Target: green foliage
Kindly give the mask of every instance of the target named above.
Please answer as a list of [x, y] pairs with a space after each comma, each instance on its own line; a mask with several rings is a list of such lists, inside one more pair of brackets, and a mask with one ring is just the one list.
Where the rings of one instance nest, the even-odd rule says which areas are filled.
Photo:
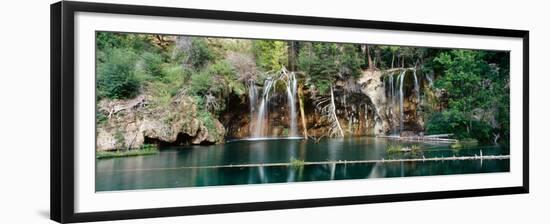
[[332, 43], [305, 43], [300, 50], [298, 58], [298, 68], [309, 76], [310, 80], [313, 85], [322, 95], [327, 93], [331, 85], [335, 82], [337, 78], [354, 78], [359, 77], [360, 73], [362, 59], [357, 51], [357, 47], [350, 44], [346, 44], [340, 45]]
[[305, 165], [305, 161], [303, 160], [297, 159], [293, 157], [291, 157], [289, 161], [291, 167], [296, 168], [301, 168]]
[[398, 143], [392, 142], [388, 144], [386, 148], [386, 152], [389, 154], [393, 154], [400, 153], [402, 148], [403, 148], [403, 145], [402, 145]]
[[96, 123], [101, 124], [106, 123], [108, 121], [108, 117], [103, 113], [98, 111], [96, 111]]
[[207, 106], [206, 103], [212, 103], [219, 106], [215, 108], [207, 108], [215, 110], [211, 112], [219, 112], [225, 108], [225, 100], [230, 94], [234, 94], [238, 96], [244, 95], [246, 91], [244, 84], [239, 80], [236, 72], [233, 66], [225, 60], [222, 60], [210, 65], [205, 69], [192, 74], [190, 79], [190, 92], [196, 96], [203, 98], [210, 97], [208, 100], [204, 99], [200, 99], [200, 106]]
[[100, 151], [96, 152], [96, 158], [99, 159], [103, 159], [121, 157], [139, 156], [152, 155], [156, 154], [159, 152], [157, 146], [153, 144], [144, 144], [138, 149], [128, 150], [106, 151]]
[[214, 85], [213, 79], [211, 73], [203, 71], [199, 72], [196, 72], [191, 75], [190, 80], [190, 89], [193, 94], [198, 95], [204, 95], [208, 93], [213, 85]]
[[146, 52], [142, 55], [144, 71], [148, 76], [157, 78], [161, 78], [163, 77], [162, 68], [163, 60], [161, 55], [159, 54], [148, 52]]
[[432, 114], [428, 120], [427, 127], [428, 133], [453, 133], [460, 138], [474, 138], [485, 142], [489, 141], [493, 132], [508, 132], [506, 129], [496, 130], [490, 125], [490, 117], [494, 116], [491, 112], [496, 107], [501, 110], [504, 116], [498, 117], [506, 121], [509, 117], [505, 108], [509, 108], [507, 89], [507, 80], [502, 80], [497, 67], [489, 65], [487, 57], [487, 53], [483, 51], [461, 50], [452, 50], [447, 52], [442, 52], [433, 60], [444, 70], [444, 75], [440, 78], [436, 80], [434, 84], [436, 88], [444, 89], [448, 96], [448, 106], [443, 112]]
[[350, 76], [354, 78], [358, 78], [361, 74], [360, 70], [361, 68], [362, 60], [357, 49], [357, 47], [351, 44], [344, 44], [342, 47], [341, 54], [339, 58], [340, 68], [340, 73], [344, 75], [345, 76]]
[[215, 130], [216, 128], [215, 123], [215, 119], [211, 113], [207, 111], [201, 110], [199, 110], [197, 114], [198, 119], [203, 122], [204, 126], [209, 130]]
[[337, 63], [339, 52], [336, 44], [330, 43], [306, 43], [299, 52], [298, 65], [299, 69], [309, 75], [314, 88], [315, 88], [323, 95], [327, 93], [332, 83], [336, 80], [339, 70]]
[[246, 90], [244, 84], [240, 81], [235, 69], [229, 62], [223, 60], [211, 65], [207, 70], [212, 76], [217, 77], [217, 80], [221, 82], [216, 85], [221, 85], [222, 89], [221, 90], [224, 96], [226, 96], [232, 93], [239, 96], [244, 94]]
[[137, 58], [134, 52], [130, 50], [114, 48], [105, 52], [105, 62], [98, 62], [97, 73], [97, 85], [98, 95], [100, 98], [104, 97], [116, 99], [122, 99], [135, 97], [139, 92], [141, 82], [135, 74], [135, 63]]
[[257, 61], [257, 63], [260, 67], [266, 71], [277, 71], [287, 64], [288, 60], [287, 49], [287, 43], [283, 41], [261, 40], [257, 40], [253, 42], [252, 49]]
[[205, 39], [203, 38], [193, 38], [192, 41], [192, 46], [189, 53], [189, 61], [192, 66], [197, 69], [202, 67], [208, 63], [208, 62], [214, 58], [213, 54], [209, 48], [207, 43]]

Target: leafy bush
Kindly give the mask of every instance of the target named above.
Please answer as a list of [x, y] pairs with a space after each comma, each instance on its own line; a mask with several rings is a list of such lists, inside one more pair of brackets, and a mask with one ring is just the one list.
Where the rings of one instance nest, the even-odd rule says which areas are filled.
[[231, 64], [225, 60], [223, 60], [211, 65], [208, 70], [212, 77], [218, 77], [218, 80], [223, 81], [223, 83], [218, 83], [223, 90], [222, 91], [224, 95], [228, 95], [229, 93], [233, 93], [238, 96], [245, 94], [246, 90], [244, 84], [240, 81], [235, 69], [232, 64]]
[[214, 58], [213, 54], [210, 50], [204, 38], [193, 38], [192, 42], [192, 46], [189, 53], [189, 61], [191, 65], [195, 68], [200, 68], [207, 64], [208, 62]]
[[461, 139], [470, 138], [474, 138], [480, 141], [485, 142], [490, 141], [491, 133], [493, 129], [488, 122], [481, 120], [469, 120], [460, 112], [456, 111], [452, 109], [447, 110], [442, 112], [437, 112], [431, 115], [428, 120], [426, 124], [426, 128], [427, 134], [434, 134], [453, 133], [455, 137]]
[[198, 95], [203, 95], [207, 94], [214, 83], [210, 73], [208, 72], [200, 71], [202, 72], [196, 72], [191, 75], [190, 82], [190, 89], [193, 94]]
[[198, 119], [202, 121], [205, 127], [210, 131], [215, 130], [216, 128], [215, 123], [215, 119], [211, 113], [207, 111], [201, 110], [200, 109], [197, 115]]
[[137, 77], [135, 73], [135, 68], [136, 56], [134, 52], [130, 50], [113, 48], [104, 54], [106, 58], [105, 62], [98, 62], [97, 73], [97, 81], [98, 97], [105, 97], [113, 99], [117, 99], [132, 98], [139, 94], [139, 91], [141, 82]]
[[143, 68], [145, 72], [148, 76], [158, 78], [162, 78], [164, 74], [163, 72], [162, 74], [162, 68], [163, 60], [161, 55], [159, 54], [149, 52], [145, 52], [142, 56], [143, 60]]

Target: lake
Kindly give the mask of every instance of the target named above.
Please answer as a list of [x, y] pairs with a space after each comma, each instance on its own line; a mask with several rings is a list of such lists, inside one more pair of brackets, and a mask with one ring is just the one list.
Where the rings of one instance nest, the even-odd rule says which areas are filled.
[[[244, 141], [235, 141], [217, 145], [199, 146], [179, 146], [161, 147], [159, 153], [155, 155], [104, 159], [96, 159], [96, 191], [148, 189], [246, 184], [277, 183], [308, 181], [318, 181], [436, 175], [508, 172], [510, 168], [509, 159], [490, 159], [427, 161], [404, 161], [388, 162], [387, 160], [423, 158], [452, 157], [487, 155], [509, 155], [509, 149], [499, 146], [481, 146], [457, 150], [450, 149], [447, 144], [402, 142], [384, 138], [362, 137], [324, 139], [316, 143], [312, 140], [281, 139], [275, 140]], [[413, 152], [386, 153], [386, 148], [391, 144], [399, 144], [410, 147], [414, 145], [421, 149]], [[357, 161], [359, 160], [374, 161], [362, 163], [347, 163], [343, 161]], [[321, 164], [308, 164], [303, 162], [320, 162]], [[261, 165], [241, 166], [244, 164], [265, 164]], [[384, 159], [386, 162], [375, 162]], [[282, 164], [270, 166], [268, 164]], [[333, 163], [327, 161], [338, 161]]]

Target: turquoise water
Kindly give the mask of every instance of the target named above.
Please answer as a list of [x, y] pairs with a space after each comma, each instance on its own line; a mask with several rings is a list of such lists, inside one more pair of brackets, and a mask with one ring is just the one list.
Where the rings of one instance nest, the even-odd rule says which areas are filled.
[[[276, 166], [231, 167], [214, 168], [206, 166], [252, 164], [288, 163], [294, 160], [309, 162], [396, 159], [463, 156], [486, 155], [509, 155], [509, 149], [497, 146], [484, 146], [459, 150], [452, 150], [445, 144], [410, 143], [381, 138], [362, 137], [358, 138], [324, 139], [319, 142], [299, 140], [282, 140], [236, 141], [218, 145], [204, 146], [191, 146], [163, 147], [158, 155], [127, 157], [96, 160], [96, 190], [101, 191], [187, 187], [245, 184], [278, 183], [305, 181], [319, 181], [395, 177], [502, 172], [509, 172], [509, 160], [467, 160], [369, 163], [351, 164], [337, 163], [310, 165]], [[390, 154], [385, 152], [388, 145], [397, 143], [407, 146], [417, 145], [421, 149], [414, 153], [410, 152]]]

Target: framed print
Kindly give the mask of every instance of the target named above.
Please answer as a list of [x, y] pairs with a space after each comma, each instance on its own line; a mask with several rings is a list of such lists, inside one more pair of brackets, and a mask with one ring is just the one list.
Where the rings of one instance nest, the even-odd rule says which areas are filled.
[[529, 95], [529, 31], [252, 13], [64, 1], [51, 5], [51, 219], [63, 223], [327, 206], [527, 193], [529, 184]]

